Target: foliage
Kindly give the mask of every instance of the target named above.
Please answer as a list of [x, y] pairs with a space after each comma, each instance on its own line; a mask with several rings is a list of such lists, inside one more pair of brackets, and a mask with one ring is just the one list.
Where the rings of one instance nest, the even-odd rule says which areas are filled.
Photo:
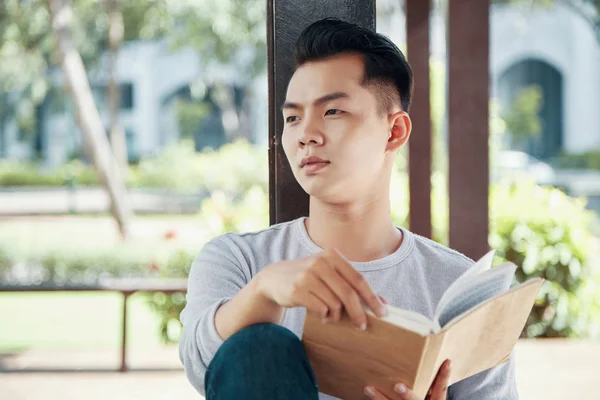
[[175, 106], [179, 130], [182, 138], [193, 138], [199, 127], [199, 122], [209, 113], [209, 105], [205, 102], [201, 102], [182, 100], [178, 100]]
[[[237, 73], [247, 72], [246, 79], [255, 76], [265, 68], [266, 57], [265, 16], [265, 2], [260, 1], [230, 0], [177, 1], [163, 0], [122, 0], [120, 10], [123, 16], [124, 42], [140, 40], [165, 40], [174, 47], [192, 47], [211, 57], [200, 57], [205, 68], [219, 68], [222, 64], [235, 65]], [[63, 94], [57, 74], [56, 45], [45, 0], [3, 0], [0, 5], [0, 89], [0, 135], [4, 135], [5, 123], [8, 117], [15, 116], [22, 138], [31, 140], [38, 130], [37, 126], [39, 106], [49, 99], [48, 94]], [[98, 65], [108, 48], [108, 18], [105, 0], [71, 0], [75, 16], [72, 36], [76, 47], [81, 54], [88, 72]]]
[[[208, 229], [210, 236], [215, 236], [227, 232], [248, 232], [266, 228], [268, 224], [268, 195], [264, 186], [256, 185], [251, 187], [248, 191], [237, 196], [221, 191], [214, 191], [211, 196], [203, 202], [199, 214], [200, 219]], [[185, 296], [179, 293], [170, 296], [162, 293], [158, 293], [148, 296], [149, 305], [161, 316], [161, 334], [164, 342], [177, 342], [181, 326], [179, 316], [185, 305]], [[161, 269], [161, 276], [170, 277], [187, 277], [193, 260], [192, 256], [184, 252], [179, 252], [169, 259], [165, 267]]]
[[178, 23], [178, 27], [172, 34], [172, 39], [176, 45], [192, 46], [197, 49], [203, 54], [213, 54], [212, 60], [224, 64], [233, 64], [240, 61], [239, 53], [241, 49], [253, 49], [253, 54], [249, 54], [247, 60], [253, 68], [249, 69], [254, 76], [258, 70], [264, 69], [266, 58], [266, 37], [265, 33], [266, 25], [266, 2], [254, 0], [205, 0], [200, 3], [192, 2], [174, 7], [171, 11]]
[[[32, 133], [37, 130], [35, 114], [37, 106], [45, 100], [47, 95], [56, 85], [56, 81], [52, 79], [52, 70], [57, 64], [55, 49], [55, 41], [45, 0], [5, 0], [0, 3], [0, 72], [0, 110], [8, 115], [15, 113], [19, 126], [27, 133]], [[88, 68], [98, 62], [102, 49], [106, 49], [108, 23], [106, 15], [103, 11], [103, 0], [73, 0], [73, 6], [77, 16], [74, 27], [73, 38]], [[4, 127], [0, 126], [0, 135]]]
[[232, 196], [223, 191], [216, 191], [212, 193], [211, 197], [205, 200], [202, 204], [200, 212], [200, 218], [206, 225], [209, 230], [214, 236], [225, 232], [247, 232], [262, 229], [268, 226], [269, 218], [268, 210], [269, 202], [268, 194], [264, 186], [254, 185], [247, 191], [237, 196]]
[[32, 248], [26, 241], [19, 243], [4, 238], [0, 243], [0, 282], [11, 284], [32, 284], [53, 283], [58, 285], [69, 284], [92, 284], [104, 277], [127, 277], [158, 276], [162, 266], [169, 265], [173, 257], [179, 257], [178, 249], [165, 245], [161, 246], [125, 243], [108, 248], [98, 249], [91, 246], [72, 248], [68, 246], [52, 246]]
[[124, 24], [124, 42], [128, 42], [138, 40], [150, 40], [165, 37], [171, 28], [171, 16], [169, 15], [168, 2], [161, 0], [121, 0], [122, 4], [121, 8]]
[[[257, 149], [244, 139], [223, 146], [217, 151], [208, 149], [203, 152], [195, 152], [193, 141], [183, 141], [166, 148], [154, 157], [143, 157], [137, 166], [130, 166], [127, 183], [129, 187], [165, 188], [185, 192], [223, 190], [227, 192], [244, 191], [255, 185], [266, 187], [268, 180], [266, 149]], [[82, 185], [92, 185], [98, 183], [97, 173], [92, 167], [79, 161], [75, 160], [54, 170], [44, 171], [41, 165], [11, 161], [0, 162], [0, 186], [64, 186], [69, 184]]]
[[[161, 317], [160, 330], [160, 334], [165, 343], [175, 343], [179, 340], [179, 336], [182, 327], [179, 316], [185, 305], [186, 298], [184, 293], [177, 293], [170, 295], [160, 292], [147, 295], [147, 301], [151, 308]], [[178, 278], [187, 278], [193, 259], [193, 255], [183, 250], [179, 250], [170, 257], [163, 268], [159, 269], [161, 277]]]
[[575, 154], [573, 153], [564, 153], [557, 157], [555, 161], [558, 167], [563, 168], [589, 169], [600, 170], [600, 150], [593, 150], [585, 152]]
[[530, 183], [522, 183], [516, 186], [500, 185], [492, 187], [490, 208], [491, 216], [491, 226], [490, 245], [501, 259], [513, 262], [519, 267], [516, 276], [517, 281], [522, 282], [532, 277], [541, 277], [546, 279], [527, 323], [525, 333], [526, 337], [598, 337], [600, 333], [600, 281], [598, 273], [599, 239], [593, 236], [591, 230], [595, 215], [585, 208], [585, 200], [571, 198], [557, 189], [540, 187]]
[[507, 130], [511, 136], [513, 143], [518, 145], [524, 142], [528, 139], [539, 135], [544, 127], [539, 115], [542, 105], [543, 95], [541, 87], [534, 85], [526, 87], [521, 88], [504, 116]]
[[[45, 71], [47, 67], [47, 60], [53, 45], [50, 33], [50, 27], [47, 22], [48, 14], [41, 1], [33, 2], [26, 5], [17, 0], [7, 0], [0, 3], [0, 68], [0, 114], [7, 115], [14, 114], [20, 128], [35, 129], [34, 107], [41, 102], [45, 96], [48, 89], [48, 83], [45, 77]], [[4, 128], [0, 125], [0, 134]]]
[[98, 183], [97, 173], [92, 167], [76, 160], [51, 171], [43, 171], [42, 167], [32, 163], [24, 163], [13, 161], [5, 161], [0, 163], [0, 186], [64, 186], [69, 184], [84, 185], [92, 185]]
[[143, 159], [134, 170], [134, 178], [131, 183], [132, 186], [151, 187], [163, 187], [183, 191], [193, 191], [204, 190], [210, 192], [217, 190], [222, 190], [229, 193], [242, 193], [255, 185], [267, 186], [268, 172], [266, 150], [258, 150], [245, 140], [240, 140], [222, 147], [217, 151], [209, 150], [196, 154], [192, 141], [187, 141], [168, 147], [156, 157]]

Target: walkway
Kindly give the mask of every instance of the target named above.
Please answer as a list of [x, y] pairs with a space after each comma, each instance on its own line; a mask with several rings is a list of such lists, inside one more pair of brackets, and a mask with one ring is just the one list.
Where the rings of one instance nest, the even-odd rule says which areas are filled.
[[[182, 369], [166, 371], [139, 371], [122, 374], [111, 372], [25, 372], [0, 374], [0, 398], [14, 400], [78, 400], [82, 399], [91, 400], [196, 400], [200, 398], [188, 383]], [[544, 340], [540, 341], [520, 341], [517, 347], [517, 378], [521, 400], [553, 400], [598, 398], [600, 391], [600, 342], [593, 343], [577, 341]], [[77, 364], [106, 368], [117, 368], [118, 357], [115, 351], [107, 352], [73, 352], [69, 354], [36, 351], [13, 357], [0, 357], [0, 368], [40, 368], [59, 365], [65, 368], [74, 368]], [[176, 346], [161, 350], [131, 355], [132, 367], [162, 366], [172, 368], [179, 368]]]

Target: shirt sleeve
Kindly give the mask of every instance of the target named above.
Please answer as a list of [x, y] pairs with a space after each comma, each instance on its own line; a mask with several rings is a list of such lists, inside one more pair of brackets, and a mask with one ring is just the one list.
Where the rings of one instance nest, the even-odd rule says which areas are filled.
[[214, 322], [215, 315], [219, 307], [238, 293], [247, 283], [249, 278], [242, 264], [222, 237], [218, 237], [206, 243], [193, 262], [189, 274], [185, 308], [181, 311], [180, 319], [183, 326], [179, 344], [179, 357], [185, 369], [186, 375], [193, 387], [201, 394], [205, 395], [204, 377], [209, 364], [219, 348], [224, 342], [217, 331]]
[[448, 400], [519, 400], [515, 376], [515, 351], [507, 362], [477, 374], [451, 385], [448, 389]]

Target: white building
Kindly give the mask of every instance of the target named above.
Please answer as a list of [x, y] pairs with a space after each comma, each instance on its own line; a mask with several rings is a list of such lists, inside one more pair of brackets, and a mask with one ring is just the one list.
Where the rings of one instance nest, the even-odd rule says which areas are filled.
[[492, 93], [504, 106], [519, 87], [534, 84], [539, 85], [543, 92], [543, 106], [540, 112], [543, 125], [542, 135], [527, 146], [525, 150], [542, 158], [550, 158], [560, 152], [579, 153], [600, 148], [600, 40], [588, 21], [559, 2], [552, 8], [540, 8], [505, 6], [495, 6], [491, 23], [491, 64]]
[[[536, 156], [549, 159], [563, 152], [575, 153], [600, 148], [600, 42], [589, 22], [557, 1], [555, 7], [539, 8], [498, 5], [492, 7], [490, 39], [491, 92], [505, 108], [519, 88], [533, 84], [539, 85], [543, 92], [543, 107], [540, 113], [543, 124], [543, 134], [524, 146], [524, 150]], [[118, 56], [118, 78], [123, 88], [121, 121], [127, 132], [130, 153], [134, 156], [149, 154], [178, 139], [179, 131], [173, 108], [173, 100], [184, 94], [203, 73], [198, 54], [191, 50], [171, 51], [165, 43], [149, 42], [135, 42], [124, 45]], [[77, 129], [70, 112], [52, 112], [49, 106], [41, 119], [42, 156], [53, 166], [64, 161], [79, 148]], [[251, 82], [252, 96], [251, 138], [254, 142], [263, 143], [267, 142], [267, 78], [263, 76]], [[11, 158], [26, 158], [32, 155], [31, 145], [19, 141], [15, 124], [9, 122], [6, 131], [4, 156]], [[439, 58], [445, 58], [444, 18], [435, 14], [432, 19], [432, 56]], [[398, 43], [405, 43], [405, 32], [401, 29], [403, 16], [391, 18], [386, 14], [378, 23], [378, 28], [389, 35]], [[203, 140], [216, 145], [223, 142], [223, 134], [219, 116], [213, 112], [204, 126]], [[90, 80], [96, 88], [96, 97], [102, 103], [104, 87], [107, 79], [99, 74], [92, 74]], [[245, 85], [243, 74], [217, 70], [231, 77], [232, 84]], [[106, 105], [100, 104], [105, 122], [107, 122]]]
[[[207, 75], [218, 78], [219, 74], [234, 77], [226, 80], [231, 86], [240, 87], [245, 84], [243, 75], [235, 73], [232, 68], [223, 68], [215, 72], [203, 71], [198, 53], [191, 49], [174, 51], [164, 42], [131, 42], [123, 45], [117, 57], [117, 75], [121, 90], [120, 122], [126, 133], [129, 154], [131, 159], [150, 154], [181, 139], [174, 106], [178, 98], [188, 99], [191, 91], [199, 90], [201, 98], [208, 89], [201, 83], [207, 81]], [[81, 136], [75, 120], [73, 106], [62, 93], [51, 95], [41, 109], [38, 146], [42, 157], [49, 166], [61, 164], [81, 151]], [[27, 159], [33, 157], [36, 151], [29, 141], [19, 140], [19, 133], [15, 121], [9, 121], [5, 128], [5, 140], [4, 156], [13, 159]], [[104, 124], [108, 128], [109, 119], [106, 89], [108, 78], [105, 67], [89, 72], [89, 81]], [[203, 145], [218, 146], [224, 142], [224, 133], [221, 124], [219, 110], [213, 109], [201, 124], [203, 130], [200, 141]], [[57, 68], [54, 75], [59, 87], [63, 78]]]

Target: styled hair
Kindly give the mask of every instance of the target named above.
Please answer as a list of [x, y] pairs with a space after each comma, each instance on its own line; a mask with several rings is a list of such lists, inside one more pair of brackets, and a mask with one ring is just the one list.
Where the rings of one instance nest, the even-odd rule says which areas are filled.
[[387, 37], [360, 26], [333, 18], [325, 18], [309, 25], [300, 34], [295, 44], [294, 55], [296, 64], [296, 68], [308, 62], [319, 61], [344, 53], [355, 53], [362, 56], [364, 63], [364, 75], [362, 85], [373, 88], [377, 92], [378, 106], [379, 112], [385, 113], [391, 110], [393, 106], [400, 105], [403, 111], [409, 112], [413, 85], [413, 75], [410, 66], [401, 50]]

